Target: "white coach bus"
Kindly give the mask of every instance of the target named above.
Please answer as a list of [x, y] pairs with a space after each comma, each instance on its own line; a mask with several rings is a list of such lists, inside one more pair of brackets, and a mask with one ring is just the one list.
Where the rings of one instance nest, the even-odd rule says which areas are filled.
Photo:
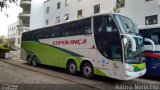
[[142, 54], [143, 40], [142, 36], [139, 34], [138, 29], [135, 23], [130, 19], [124, 16], [117, 14], [109, 13], [107, 14], [100, 14], [80, 19], [59, 24], [26, 32], [22, 33], [22, 41], [21, 45], [22, 47], [21, 54], [21, 58], [27, 61], [27, 63], [36, 66], [39, 64], [43, 64], [57, 67], [64, 68], [71, 74], [75, 75], [77, 72], [81, 72], [83, 76], [87, 78], [91, 78], [95, 75], [110, 77], [115, 79], [124, 80], [128, 80], [139, 77], [145, 74], [146, 70], [145, 61]]

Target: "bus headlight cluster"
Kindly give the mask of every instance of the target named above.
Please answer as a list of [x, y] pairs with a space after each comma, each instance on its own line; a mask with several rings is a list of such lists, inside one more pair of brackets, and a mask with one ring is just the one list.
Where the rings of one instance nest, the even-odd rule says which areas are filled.
[[130, 72], [134, 72], [135, 71], [133, 66], [129, 65], [127, 65], [126, 70]]

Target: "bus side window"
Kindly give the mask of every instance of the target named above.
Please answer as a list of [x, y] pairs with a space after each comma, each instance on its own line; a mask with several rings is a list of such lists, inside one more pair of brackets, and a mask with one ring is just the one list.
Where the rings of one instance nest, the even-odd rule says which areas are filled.
[[60, 27], [62, 26], [59, 26], [54, 28], [55, 33], [55, 37], [62, 37], [63, 35], [62, 29]]
[[99, 28], [99, 32], [116, 32], [117, 30], [117, 28], [115, 24], [113, 19], [111, 18], [113, 17], [108, 16], [104, 16], [102, 22], [102, 23]]
[[[160, 37], [158, 31], [159, 33], [158, 29], [154, 28], [152, 29], [145, 29], [139, 30], [142, 35], [144, 38], [148, 38], [154, 41], [155, 44], [159, 44], [160, 42]], [[145, 45], [150, 45], [150, 43], [148, 42], [144, 42]]]
[[158, 35], [151, 35], [152, 40], [156, 43], [154, 44], [158, 44], [159, 42]]
[[52, 38], [56, 37], [55, 27], [53, 25], [50, 29], [50, 31], [48, 33], [50, 38]]
[[92, 33], [91, 28], [91, 18], [86, 19], [82, 20], [81, 20], [77, 22], [76, 21], [74, 27], [76, 31], [75, 34], [76, 35], [80, 35], [91, 34]]
[[97, 16], [99, 17], [94, 17], [94, 21], [97, 21], [95, 22], [94, 23], [94, 29], [95, 35], [96, 33], [109, 32], [117, 32], [118, 30], [118, 29], [112, 17], [108, 16], [100, 16], [102, 17]]
[[154, 28], [153, 30], [152, 28], [152, 33], [151, 38], [155, 43], [156, 44], [160, 44], [160, 36], [159, 29], [158, 28]]
[[70, 23], [64, 24], [63, 29], [63, 35], [64, 37], [69, 36], [73, 36], [73, 31], [74, 33], [73, 28], [73, 23], [72, 22]]
[[[139, 30], [139, 31], [143, 37], [143, 38], [147, 38], [151, 39], [151, 33], [147, 31], [149, 30]], [[149, 45], [151, 43], [147, 42], [144, 41], [145, 46], [146, 45]]]
[[89, 26], [85, 26], [85, 34], [92, 34], [91, 25], [87, 25]]

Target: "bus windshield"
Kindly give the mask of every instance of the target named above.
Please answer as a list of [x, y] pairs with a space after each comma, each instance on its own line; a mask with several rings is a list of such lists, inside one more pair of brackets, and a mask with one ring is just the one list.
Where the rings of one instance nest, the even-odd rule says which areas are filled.
[[133, 22], [134, 21], [124, 16], [119, 15], [115, 15], [115, 18], [120, 28], [121, 33], [126, 34], [132, 34], [133, 37], [136, 43], [136, 51], [132, 51], [131, 48], [131, 41], [129, 39], [125, 38], [123, 38], [124, 50], [125, 62], [128, 63], [139, 63], [144, 61], [142, 57], [144, 56], [141, 54], [143, 45], [143, 39], [141, 35], [142, 34], [139, 34], [138, 30], [138, 26]]
[[124, 33], [130, 33], [135, 34], [133, 33], [138, 33], [138, 29], [137, 25], [133, 22], [134, 21], [126, 17], [119, 15], [115, 15], [115, 17], [121, 29], [121, 32]]
[[123, 40], [124, 42], [124, 50], [125, 62], [128, 63], [136, 64], [137, 63], [144, 62], [143, 53], [142, 55], [143, 47], [142, 49], [143, 43], [142, 45], [142, 40], [138, 39], [140, 40], [136, 39], [139, 41], [139, 44], [135, 45], [137, 46], [137, 50], [135, 52], [131, 51], [131, 42], [126, 39], [127, 40]]

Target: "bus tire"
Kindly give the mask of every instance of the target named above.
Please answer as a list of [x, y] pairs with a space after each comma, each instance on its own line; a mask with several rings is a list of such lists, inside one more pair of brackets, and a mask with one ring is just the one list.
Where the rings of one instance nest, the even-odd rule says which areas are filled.
[[94, 75], [93, 71], [93, 67], [91, 63], [86, 62], [86, 64], [85, 62], [82, 66], [82, 73], [83, 77], [90, 79], [92, 79]]
[[33, 56], [32, 59], [32, 65], [36, 67], [37, 65], [38, 67], [37, 59], [36, 61], [36, 56]]
[[77, 66], [75, 62], [76, 61], [68, 61], [67, 66], [67, 72], [72, 75], [76, 75], [77, 73]]
[[27, 64], [31, 65], [32, 63], [31, 56], [28, 56], [27, 59]]

